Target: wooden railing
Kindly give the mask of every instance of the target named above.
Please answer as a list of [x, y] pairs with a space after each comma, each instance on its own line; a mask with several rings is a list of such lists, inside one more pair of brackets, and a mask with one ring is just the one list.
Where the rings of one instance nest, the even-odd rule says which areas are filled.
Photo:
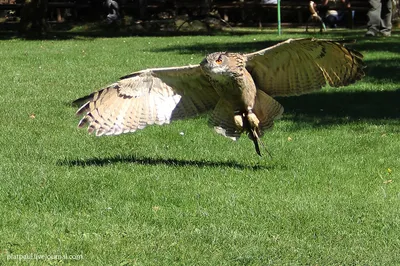
[[[216, 0], [212, 1], [211, 0], [199, 1], [177, 1], [174, 2], [174, 7], [176, 10], [184, 8], [188, 9], [192, 8], [201, 8], [205, 10], [205, 12], [213, 10], [218, 10], [220, 14], [227, 15], [230, 11], [237, 10], [241, 10], [244, 12], [250, 11], [261, 15], [264, 11], [277, 9], [277, 4], [262, 4], [261, 0], [239, 1], [220, 1]], [[281, 10], [294, 10], [297, 14], [298, 23], [303, 23], [308, 19], [302, 14], [307, 14], [306, 10], [308, 10], [309, 1], [307, 0], [289, 1], [281, 0]], [[137, 0], [133, 1], [128, 1], [120, 6], [122, 11], [125, 9], [139, 8], [145, 13], [146, 9], [153, 10], [157, 8], [163, 9], [163, 2], [151, 1], [142, 1]], [[62, 8], [81, 9], [90, 7], [89, 3], [85, 1], [87, 3], [82, 3], [82, 1], [49, 1], [48, 6], [50, 8]], [[349, 13], [348, 17], [352, 18], [351, 13], [353, 11], [361, 11], [365, 12], [369, 9], [368, 1], [351, 1], [351, 7], [335, 8], [338, 9], [345, 10]], [[20, 10], [24, 5], [20, 3], [12, 4], [0, 4], [0, 10]], [[353, 19], [348, 20], [348, 27], [352, 28], [354, 23]], [[146, 6], [140, 6], [141, 4]]]

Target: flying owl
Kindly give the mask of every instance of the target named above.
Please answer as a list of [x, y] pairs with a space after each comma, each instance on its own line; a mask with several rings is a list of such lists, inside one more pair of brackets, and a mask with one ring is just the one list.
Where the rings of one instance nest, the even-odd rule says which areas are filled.
[[79, 116], [84, 115], [77, 127], [88, 125], [88, 133], [95, 132], [96, 136], [111, 135], [132, 132], [153, 124], [167, 124], [174, 120], [192, 117], [210, 111], [209, 124], [221, 135], [236, 140], [245, 133], [254, 143], [257, 154], [261, 156], [259, 141], [265, 131], [272, 128], [274, 121], [282, 115], [283, 107], [273, 98], [277, 96], [294, 96], [317, 91], [328, 84], [333, 87], [346, 86], [364, 77], [363, 55], [354, 50], [344, 47], [342, 43], [328, 40], [308, 39], [290, 39], [271, 47], [248, 54], [224, 52], [218, 52], [207, 55], [200, 64], [177, 67], [151, 68], [136, 72], [123, 77], [118, 81], [85, 97], [75, 100], [74, 103], [81, 105], [77, 112]]

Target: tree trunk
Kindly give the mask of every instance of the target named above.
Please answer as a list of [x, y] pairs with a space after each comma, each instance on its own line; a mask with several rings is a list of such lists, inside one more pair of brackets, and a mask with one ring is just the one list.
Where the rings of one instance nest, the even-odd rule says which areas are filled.
[[27, 35], [45, 35], [49, 29], [49, 25], [47, 21], [48, 0], [25, 0], [21, 13], [20, 29], [20, 33]]

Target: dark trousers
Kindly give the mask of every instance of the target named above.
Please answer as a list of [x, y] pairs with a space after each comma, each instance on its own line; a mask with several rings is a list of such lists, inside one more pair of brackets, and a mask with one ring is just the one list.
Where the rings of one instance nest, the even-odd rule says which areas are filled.
[[367, 15], [369, 20], [367, 26], [369, 31], [380, 32], [390, 32], [392, 28], [392, 22], [391, 24], [392, 14], [392, 1], [390, 0], [369, 0], [370, 8], [370, 9]]

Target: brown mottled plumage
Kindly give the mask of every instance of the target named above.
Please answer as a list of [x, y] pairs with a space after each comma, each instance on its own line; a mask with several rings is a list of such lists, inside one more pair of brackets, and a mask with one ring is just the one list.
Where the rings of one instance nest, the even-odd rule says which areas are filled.
[[79, 123], [79, 128], [88, 125], [89, 133], [95, 132], [97, 136], [106, 135], [115, 135], [135, 131], [151, 124], [164, 124], [176, 119], [191, 117], [211, 110], [210, 123], [218, 133], [235, 140], [245, 132], [254, 143], [257, 153], [261, 155], [258, 142], [265, 130], [272, 128], [274, 119], [279, 118], [283, 112], [283, 107], [271, 97], [299, 95], [319, 90], [327, 84], [333, 87], [346, 86], [362, 78], [364, 65], [361, 54], [343, 46], [340, 42], [312, 39], [291, 39], [271, 47], [249, 54], [219, 52], [208, 55], [200, 64], [180, 67], [159, 68], [147, 69], [127, 75], [117, 82], [88, 96], [79, 99], [74, 102], [82, 105], [76, 113], [84, 116]]

